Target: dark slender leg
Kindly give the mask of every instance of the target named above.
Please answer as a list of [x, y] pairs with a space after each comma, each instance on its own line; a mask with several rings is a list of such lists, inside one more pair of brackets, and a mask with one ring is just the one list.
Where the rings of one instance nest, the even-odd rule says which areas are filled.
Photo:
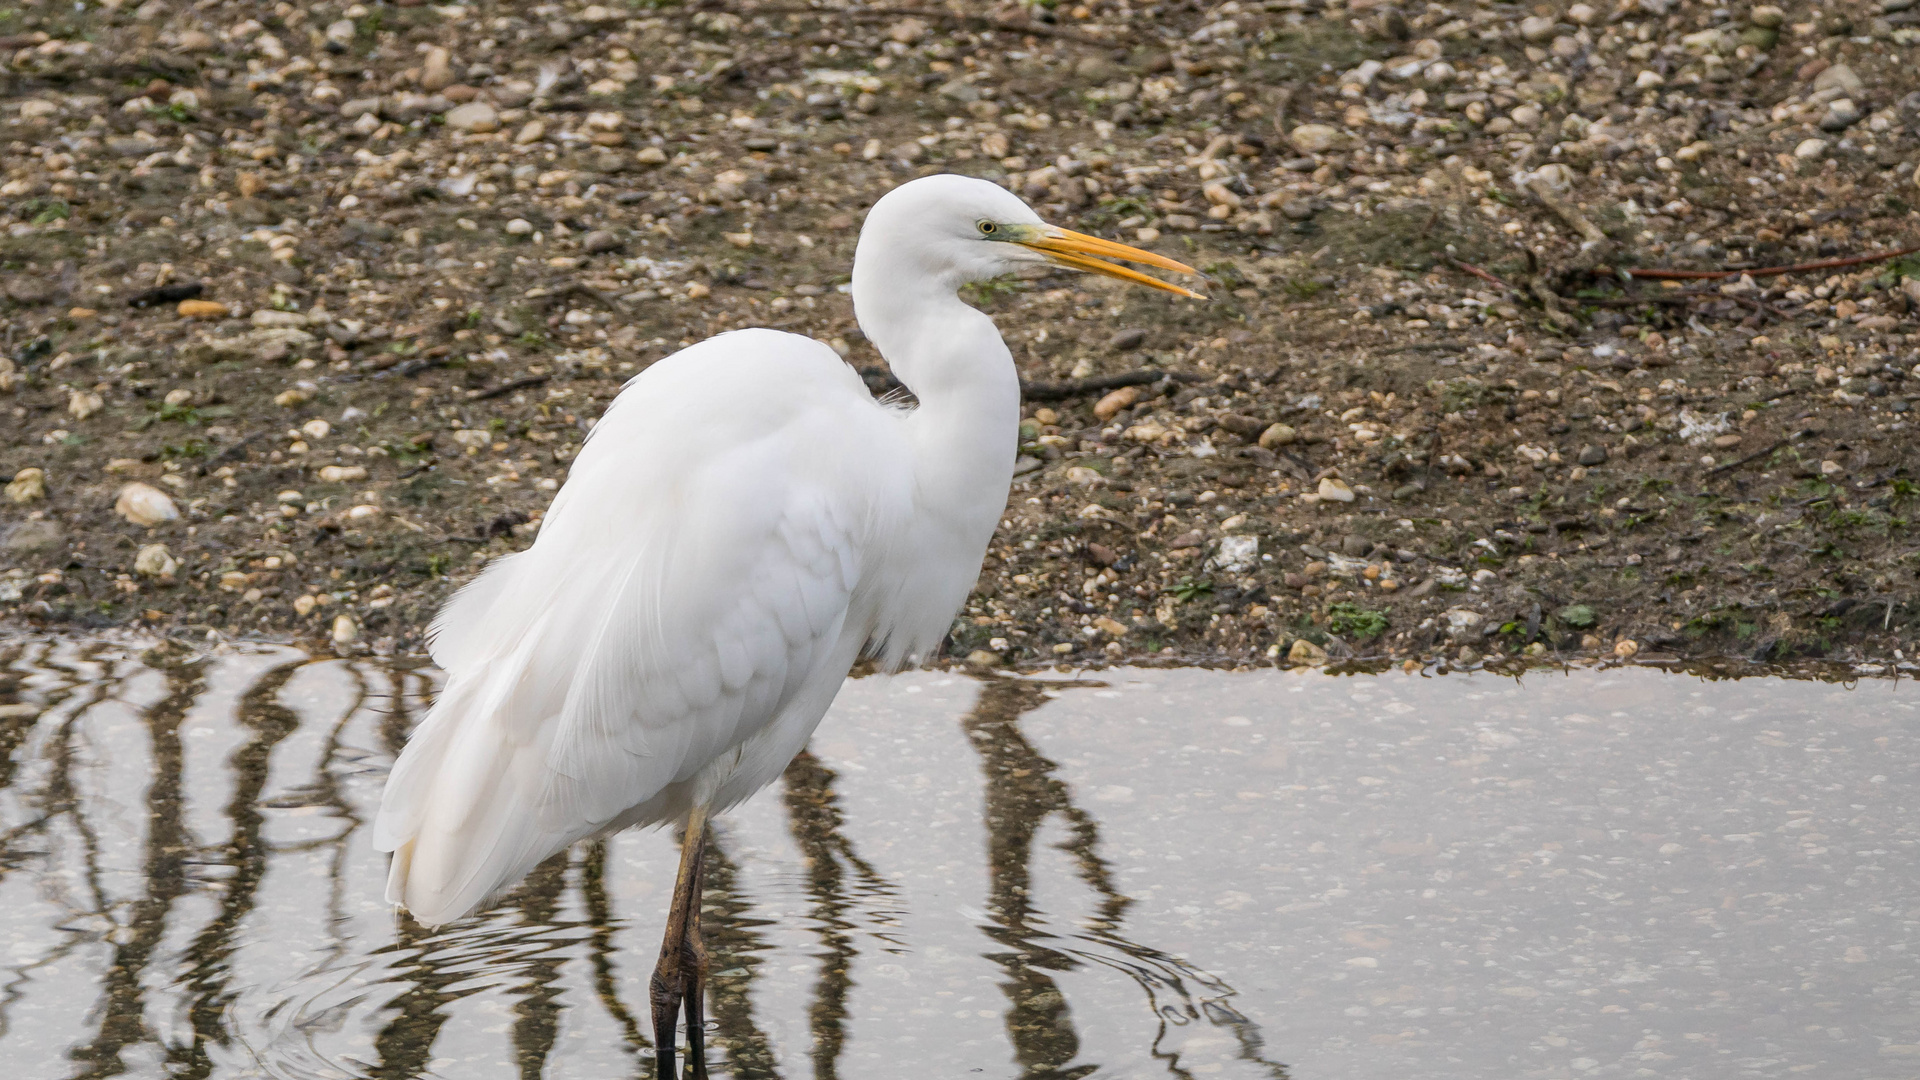
[[683, 951], [685, 994], [684, 1004], [687, 1029], [687, 1054], [692, 1080], [708, 1080], [704, 1051], [704, 992], [708, 958], [700, 928], [705, 863], [703, 838], [702, 848], [696, 859], [692, 892]]
[[[690, 1026], [700, 1012], [698, 998], [705, 955], [698, 939], [702, 854], [705, 840], [706, 810], [698, 806], [689, 813], [676, 881], [660, 955], [649, 984], [655, 1042], [658, 1080], [676, 1080], [674, 1065], [678, 1015], [685, 1000]], [[706, 1075], [701, 1053], [701, 1031], [692, 1025], [689, 1048], [695, 1074], [703, 1079]]]

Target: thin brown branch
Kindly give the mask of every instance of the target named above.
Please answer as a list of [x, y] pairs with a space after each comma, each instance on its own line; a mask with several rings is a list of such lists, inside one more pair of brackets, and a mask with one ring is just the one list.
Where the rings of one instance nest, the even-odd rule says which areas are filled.
[[1697, 271], [1657, 269], [1626, 269], [1621, 272], [1636, 279], [1661, 280], [1715, 280], [1744, 275], [1755, 277], [1773, 276], [1852, 266], [1888, 260], [1920, 252], [1920, 244], [1891, 251], [1866, 255], [1744, 270]]
[[549, 375], [538, 375], [516, 379], [501, 385], [487, 389], [468, 392], [468, 400], [477, 401], [493, 399], [518, 390], [541, 385], [548, 381]]
[[1023, 381], [1021, 385], [1022, 395], [1026, 400], [1059, 400], [1131, 386], [1149, 385], [1163, 380], [1190, 383], [1204, 381], [1204, 376], [1188, 373], [1141, 369], [1132, 372], [1056, 383]]
[[852, 9], [820, 8], [797, 5], [754, 5], [734, 8], [735, 13], [745, 17], [760, 15], [794, 15], [845, 18], [858, 21], [912, 17], [951, 25], [1051, 38], [1111, 49], [1122, 42], [1118, 40], [1106, 40], [1066, 29], [1020, 21], [997, 19], [981, 15], [964, 15], [945, 11], [915, 8], [870, 8]]
[[1519, 291], [1497, 276], [1484, 269], [1454, 257], [1449, 256], [1449, 262], [1458, 269], [1473, 276], [1480, 278], [1507, 291], [1516, 293]]

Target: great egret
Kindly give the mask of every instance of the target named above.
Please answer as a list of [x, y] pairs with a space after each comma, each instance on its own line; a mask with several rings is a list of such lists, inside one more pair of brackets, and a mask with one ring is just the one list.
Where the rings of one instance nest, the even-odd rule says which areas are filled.
[[463, 917], [569, 843], [630, 826], [687, 821], [664, 947], [650, 984], [660, 1077], [671, 1077], [677, 1012], [686, 1003], [691, 1065], [702, 1077], [700, 888], [706, 819], [773, 781], [810, 736], [863, 647], [889, 668], [934, 654], [974, 582], [1008, 494], [1016, 450], [1020, 389], [1013, 360], [990, 318], [960, 301], [956, 289], [1038, 262], [1096, 273], [1198, 298], [1198, 294], [1104, 259], [1121, 259], [1192, 275], [1192, 268], [1152, 253], [1047, 225], [1018, 198], [988, 181], [941, 174], [900, 185], [873, 205], [857, 243], [851, 290], [858, 322], [920, 404], [909, 411], [874, 401], [858, 375], [823, 343], [761, 328], [724, 333], [659, 361], [628, 383], [586, 441], [529, 550], [497, 560], [449, 602], [434, 623], [431, 653], [448, 674], [444, 689], [393, 768], [374, 829], [377, 846], [393, 853], [386, 895], [429, 926]]

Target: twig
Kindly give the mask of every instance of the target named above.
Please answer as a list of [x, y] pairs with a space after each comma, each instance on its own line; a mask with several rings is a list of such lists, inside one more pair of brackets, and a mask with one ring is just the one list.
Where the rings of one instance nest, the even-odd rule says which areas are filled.
[[822, 17], [835, 16], [860, 21], [909, 17], [979, 29], [1004, 31], [1076, 42], [1103, 48], [1112, 48], [1120, 42], [1096, 38], [1070, 30], [979, 15], [966, 15], [936, 10], [913, 8], [864, 8], [856, 10], [784, 5], [759, 5], [735, 8], [735, 12], [744, 17], [760, 15], [796, 15]]
[[1715, 280], [1744, 275], [1754, 277], [1773, 276], [1858, 265], [1897, 258], [1920, 251], [1920, 244], [1892, 251], [1874, 254], [1744, 270], [1700, 271], [1654, 269], [1626, 269], [1621, 272], [1632, 278], [1658, 280]]
[[537, 375], [517, 379], [489, 389], [473, 391], [468, 394], [468, 400], [477, 401], [493, 399], [518, 390], [544, 384], [550, 377], [546, 375]]
[[1131, 386], [1149, 385], [1164, 379], [1187, 383], [1205, 382], [1205, 377], [1197, 374], [1142, 369], [1122, 374], [1056, 383], [1021, 381], [1022, 396], [1029, 400], [1058, 400]]
[[1461, 352], [1470, 350], [1474, 347], [1472, 343], [1460, 342], [1435, 342], [1433, 343], [1418, 343], [1403, 345], [1386, 351], [1387, 355], [1410, 352]]
[[1489, 282], [1509, 292], [1518, 293], [1516, 289], [1497, 276], [1479, 267], [1454, 257], [1449, 256], [1449, 262], [1458, 269]]
[[1712, 476], [1741, 467], [1761, 458], [1765, 457], [1788, 445], [1801, 433], [1796, 432], [1754, 453], [1748, 455], [1738, 460], [1709, 469], [1706, 475]]
[[1535, 181], [1528, 184], [1528, 190], [1544, 205], [1562, 219], [1578, 233], [1586, 243], [1597, 248], [1603, 248], [1611, 243], [1605, 232], [1583, 215], [1576, 208], [1550, 189], [1545, 183]]

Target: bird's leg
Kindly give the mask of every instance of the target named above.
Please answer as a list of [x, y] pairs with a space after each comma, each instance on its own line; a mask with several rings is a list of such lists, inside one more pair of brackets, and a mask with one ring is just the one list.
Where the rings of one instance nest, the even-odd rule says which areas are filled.
[[[689, 814], [674, 891], [659, 958], [649, 983], [656, 1051], [657, 1080], [675, 1080], [674, 1060], [677, 1022], [682, 1002], [700, 991], [700, 965], [705, 962], [704, 951], [698, 941], [701, 866], [705, 839], [706, 808], [696, 806]], [[704, 1061], [700, 1059], [700, 1034], [690, 1030], [690, 1053], [697, 1076], [705, 1077]], [[697, 1004], [687, 1004], [690, 1022], [699, 1011]], [[689, 942], [689, 929], [695, 935]]]
[[692, 1080], [708, 1080], [704, 1053], [704, 993], [708, 968], [708, 957], [701, 931], [701, 914], [704, 879], [704, 837], [693, 870], [694, 880], [682, 952], [685, 992], [684, 1005], [687, 1030], [687, 1054]]

